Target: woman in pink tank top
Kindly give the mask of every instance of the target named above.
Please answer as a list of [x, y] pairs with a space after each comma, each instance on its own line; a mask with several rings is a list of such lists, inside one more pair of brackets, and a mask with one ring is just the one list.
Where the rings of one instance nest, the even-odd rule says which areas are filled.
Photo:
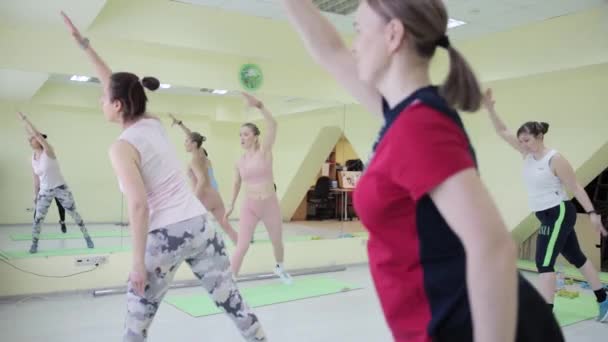
[[246, 194], [241, 206], [237, 246], [232, 257], [232, 270], [235, 275], [239, 272], [242, 262], [251, 242], [257, 224], [262, 221], [266, 227], [272, 243], [276, 264], [273, 272], [287, 284], [291, 283], [291, 278], [285, 270], [283, 265], [284, 257], [284, 246], [282, 236], [282, 219], [278, 200], [275, 189], [272, 168], [272, 148], [276, 138], [277, 124], [271, 113], [265, 108], [263, 103], [251, 95], [243, 93], [249, 106], [256, 108], [263, 114], [267, 128], [267, 132], [262, 144], [259, 140], [260, 130], [254, 123], [245, 123], [240, 130], [241, 145], [246, 152], [237, 163], [232, 202], [226, 215], [227, 219], [231, 214], [242, 184], [244, 185]]
[[127, 200], [129, 220], [133, 238], [133, 261], [128, 283], [127, 304], [127, 316], [124, 328], [123, 342], [146, 341], [150, 325], [179, 266], [185, 261], [219, 308], [225, 310], [246, 341], [267, 341], [258, 319], [241, 296], [229, 268], [229, 261], [222, 238], [213, 227], [207, 224], [205, 209], [189, 188], [176, 152], [159, 120], [146, 113], [147, 97], [143, 87], [154, 91], [161, 85], [157, 79], [149, 77], [141, 79], [132, 73], [124, 72], [113, 73], [91, 47], [88, 39], [82, 37], [65, 13], [64, 19], [74, 38], [87, 55], [94, 65], [103, 88], [102, 107], [106, 119], [121, 126], [122, 132], [119, 138], [110, 148], [110, 158], [120, 186]]

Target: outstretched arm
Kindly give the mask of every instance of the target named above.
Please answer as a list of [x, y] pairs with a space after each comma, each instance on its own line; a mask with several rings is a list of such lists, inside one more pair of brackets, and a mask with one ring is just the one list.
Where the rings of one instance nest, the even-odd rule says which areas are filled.
[[608, 232], [602, 223], [600, 215], [595, 210], [592, 202], [582, 185], [577, 181], [575, 173], [570, 163], [561, 155], [557, 154], [550, 161], [553, 171], [561, 181], [569, 192], [573, 194], [587, 213], [590, 215], [590, 219], [595, 229], [603, 236], [608, 236]]
[[495, 101], [492, 93], [492, 89], [488, 89], [485, 93], [483, 98], [483, 102], [484, 106], [488, 112], [491, 121], [497, 134], [510, 145], [517, 150], [523, 155], [525, 152], [521, 146], [515, 134], [509, 130], [506, 125], [498, 115], [495, 109]]
[[242, 93], [245, 98], [247, 102], [248, 106], [256, 108], [260, 111], [263, 116], [265, 121], [266, 131], [264, 135], [261, 148], [265, 152], [272, 152], [272, 149], [276, 140], [277, 128], [277, 122], [270, 111], [268, 110], [260, 100], [250, 94], [246, 93]]
[[189, 128], [184, 125], [182, 121], [177, 119], [173, 114], [169, 113], [169, 116], [172, 120], [172, 126], [175, 125], [179, 126], [182, 130], [187, 136], [190, 136], [192, 132]]
[[382, 113], [382, 103], [380, 93], [373, 87], [359, 79], [357, 67], [355, 58], [344, 42], [335, 28], [321, 13], [315, 6], [311, 0], [283, 0], [281, 1], [291, 23], [299, 34], [307, 50], [314, 60], [330, 73], [347, 91], [369, 111], [379, 117]]
[[129, 278], [135, 290], [138, 294], [143, 295], [147, 281], [147, 276], [145, 264], [145, 254], [149, 221], [149, 210], [144, 182], [140, 170], [140, 163], [139, 154], [132, 145], [125, 141], [119, 140], [113, 144], [110, 150], [110, 158], [115, 173], [119, 181], [123, 186], [124, 193], [127, 200], [128, 215], [131, 228], [133, 232], [132, 236], [133, 246], [133, 256], [132, 269]]
[[61, 12], [61, 14], [67, 27], [71, 33], [73, 37], [80, 47], [84, 50], [88, 57], [95, 67], [96, 73], [101, 83], [105, 93], [107, 94], [109, 87], [112, 71], [101, 58], [91, 46], [89, 40], [81, 35], [80, 31], [75, 26], [65, 12]]
[[48, 142], [36, 128], [22, 112], [18, 112], [18, 117], [24, 122], [26, 130], [30, 136], [34, 137], [40, 144], [43, 148], [46, 154], [51, 158], [57, 158], [52, 147]]

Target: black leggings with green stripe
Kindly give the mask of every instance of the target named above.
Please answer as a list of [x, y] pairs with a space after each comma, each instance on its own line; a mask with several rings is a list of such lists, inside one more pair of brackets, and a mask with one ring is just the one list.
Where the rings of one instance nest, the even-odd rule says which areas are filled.
[[564, 201], [560, 205], [535, 213], [541, 224], [537, 240], [536, 253], [536, 265], [539, 273], [555, 272], [554, 267], [557, 258], [560, 253], [565, 257], [567, 261], [579, 269], [586, 263], [587, 259], [581, 250], [574, 228], [576, 221], [576, 209], [573, 203], [569, 201]]

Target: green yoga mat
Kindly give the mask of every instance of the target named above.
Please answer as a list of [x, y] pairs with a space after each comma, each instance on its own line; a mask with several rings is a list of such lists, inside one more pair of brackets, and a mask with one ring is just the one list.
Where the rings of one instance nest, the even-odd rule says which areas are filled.
[[594, 296], [581, 294], [578, 298], [572, 299], [555, 296], [554, 313], [561, 327], [563, 327], [594, 318], [598, 315], [598, 305]]
[[42, 248], [39, 247], [38, 253], [30, 254], [27, 250], [11, 251], [0, 251], [0, 253], [6, 255], [8, 259], [15, 259], [34, 258], [54, 256], [67, 256], [80, 255], [103, 254], [108, 254], [118, 252], [128, 251], [131, 249], [130, 246], [123, 246], [125, 247], [118, 246], [102, 248], [98, 248], [90, 249], [86, 248], [76, 249], [55, 249], [45, 250], [42, 245]]
[[[586, 281], [586, 280], [579, 270], [572, 266], [564, 266], [563, 270], [566, 277], [581, 281]], [[536, 267], [535, 262], [527, 260], [518, 260], [517, 265], [520, 270], [530, 271], [533, 272], [538, 272]], [[604, 272], [600, 272], [600, 280], [604, 283], [608, 283], [608, 273]]]
[[[79, 239], [83, 239], [83, 234], [80, 231], [72, 233], [44, 233], [40, 235], [40, 240], [56, 240]], [[94, 231], [88, 232], [93, 239], [98, 238], [123, 237], [130, 237], [130, 233], [126, 230], [110, 230], [106, 231]], [[27, 234], [11, 234], [10, 236], [13, 241], [28, 241], [32, 239], [31, 233]]]
[[[83, 239], [83, 235], [79, 231], [74, 233], [51, 233], [41, 234], [39, 240], [54, 240]], [[117, 237], [131, 237], [129, 231], [119, 231], [112, 230], [108, 231], [96, 231], [90, 232], [91, 239]], [[13, 241], [29, 241], [33, 238], [31, 234], [11, 234], [10, 236]], [[312, 240], [314, 236], [288, 236], [284, 237], [284, 241], [301, 241]], [[262, 243], [271, 242], [268, 239], [257, 239], [254, 241]], [[222, 235], [226, 238], [222, 231]]]
[[[0, 256], [4, 256], [8, 259], [37, 258], [35, 257], [63, 256], [82, 255], [101, 254], [105, 254], [117, 252], [130, 251], [131, 249], [130, 243], [124, 246], [116, 246], [101, 248], [87, 249], [89, 248], [73, 249], [45, 249], [42, 245], [37, 254], [30, 254], [27, 250], [7, 251], [0, 251]], [[313, 240], [313, 236], [290, 236], [284, 237], [284, 241], [288, 242], [295, 241], [308, 241]], [[270, 240], [266, 239], [261, 239], [259, 240], [255, 240], [254, 244], [261, 244], [270, 243]], [[232, 243], [225, 238], [228, 248], [233, 248]], [[78, 237], [82, 240], [82, 234]], [[91, 233], [94, 241], [95, 236]], [[30, 234], [28, 240], [32, 239]]]
[[[357, 289], [361, 287], [324, 277], [314, 277], [312, 278], [305, 278], [295, 279], [291, 285], [285, 285], [281, 283], [266, 285], [241, 289], [241, 293], [244, 298], [251, 307], [257, 307], [287, 302], [326, 295], [334, 294]], [[178, 309], [194, 317], [198, 317], [222, 313], [205, 293], [200, 295], [174, 296], [167, 296], [164, 301], [172, 305]]]

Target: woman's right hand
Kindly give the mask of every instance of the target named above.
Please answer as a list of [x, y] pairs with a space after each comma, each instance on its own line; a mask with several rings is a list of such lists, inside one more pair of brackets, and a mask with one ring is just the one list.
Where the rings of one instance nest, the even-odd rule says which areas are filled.
[[488, 88], [485, 92], [482, 101], [485, 108], [489, 111], [493, 111], [495, 107], [495, 100], [493, 97], [492, 89]]
[[178, 120], [177, 119], [172, 113], [170, 113], [168, 114], [171, 119], [172, 119], [172, 123], [171, 126], [178, 125], [180, 124], [180, 121]]
[[590, 215], [590, 219], [592, 224], [598, 233], [602, 236], [608, 236], [608, 232], [606, 228], [604, 226], [600, 215], [594, 213]]
[[229, 205], [227, 208], [224, 218], [227, 222], [228, 220], [231, 215], [233, 211], [233, 205]]
[[78, 44], [82, 46], [84, 44], [85, 40], [78, 29], [67, 15], [65, 12], [61, 11], [61, 14], [63, 18], [66, 25], [70, 31], [70, 32]]

